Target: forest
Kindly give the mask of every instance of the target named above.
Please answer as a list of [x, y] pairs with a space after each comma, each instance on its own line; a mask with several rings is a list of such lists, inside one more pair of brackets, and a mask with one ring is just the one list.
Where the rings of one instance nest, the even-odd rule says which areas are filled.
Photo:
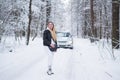
[[114, 49], [119, 49], [120, 41], [120, 34], [119, 36], [120, 31], [119, 26], [120, 28], [120, 15], [119, 10], [120, 4], [120, 0], [63, 0], [65, 1], [61, 0], [0, 0], [0, 44], [7, 40], [5, 39], [10, 36], [15, 37], [16, 42], [17, 41], [20, 40], [24, 37], [26, 40], [26, 45], [30, 44], [29, 43], [29, 39], [32, 38], [33, 41], [35, 38], [36, 37], [42, 37], [43, 32], [46, 28], [46, 23], [49, 21], [55, 22], [56, 30], [67, 30], [71, 32], [74, 37], [91, 39], [90, 40], [92, 44], [93, 43], [102, 39], [105, 39], [103, 40], [107, 41], [108, 45], [112, 47], [111, 50]]

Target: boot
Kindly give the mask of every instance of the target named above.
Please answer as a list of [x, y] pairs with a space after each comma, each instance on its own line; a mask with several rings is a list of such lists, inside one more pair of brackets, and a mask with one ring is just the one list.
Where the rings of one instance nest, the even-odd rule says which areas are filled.
[[49, 68], [47, 72], [48, 76], [49, 75], [55, 74], [53, 73], [51, 68]]

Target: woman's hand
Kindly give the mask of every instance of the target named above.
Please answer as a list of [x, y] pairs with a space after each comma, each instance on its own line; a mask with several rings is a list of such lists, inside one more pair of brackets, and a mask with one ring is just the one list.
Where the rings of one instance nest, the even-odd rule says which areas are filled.
[[53, 49], [55, 46], [54, 44], [50, 44], [50, 45]]

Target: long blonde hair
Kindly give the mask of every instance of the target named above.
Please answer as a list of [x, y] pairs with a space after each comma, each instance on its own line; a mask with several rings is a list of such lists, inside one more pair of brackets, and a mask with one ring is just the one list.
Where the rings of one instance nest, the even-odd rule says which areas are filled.
[[57, 41], [56, 32], [53, 22], [49, 22], [48, 22], [47, 26], [51, 23], [52, 23], [53, 27], [52, 31], [51, 29], [49, 29], [51, 33], [52, 37], [54, 41]]

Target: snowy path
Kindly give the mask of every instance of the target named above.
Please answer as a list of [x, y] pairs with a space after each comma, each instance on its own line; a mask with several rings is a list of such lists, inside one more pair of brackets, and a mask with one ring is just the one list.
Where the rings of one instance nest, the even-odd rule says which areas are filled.
[[[109, 64], [103, 62], [102, 59], [99, 54], [97, 47], [96, 47], [92, 44], [90, 44], [88, 40], [80, 39], [81, 40], [75, 39], [74, 44], [74, 48], [73, 50], [67, 49], [58, 49], [57, 53], [55, 53], [54, 58], [53, 67], [55, 75], [49, 76], [46, 74], [47, 66], [47, 54], [43, 52], [42, 40], [40, 39], [35, 39], [35, 41], [33, 42], [31, 42], [30, 46], [24, 46], [21, 48], [20, 48], [13, 53], [4, 54], [0, 54], [0, 80], [120, 80], [119, 73], [120, 75], [120, 68], [118, 68], [120, 65], [120, 64], [113, 62], [112, 62]], [[111, 67], [112, 66], [114, 67]]]
[[[33, 69], [34, 70], [30, 73], [28, 74], [31, 74], [27, 76], [26, 74], [24, 77], [25, 78], [27, 79], [24, 79], [25, 80], [28, 79], [26, 80], [30, 80], [32, 77], [32, 75], [36, 74], [32, 72], [36, 69], [35, 66], [43, 61], [46, 56], [42, 55], [44, 53], [40, 53], [40, 48], [38, 49], [39, 46], [34, 44], [35, 45], [31, 45], [26, 47], [21, 48], [18, 52], [19, 53], [13, 53], [13, 54], [11, 53], [2, 55], [1, 59], [2, 57], [2, 59], [0, 67], [0, 80], [16, 80], [21, 78], [22, 76], [23, 75], [27, 73], [25, 72], [30, 72], [28, 71]], [[37, 69], [38, 72], [38, 67]], [[34, 80], [35, 76], [33, 79]], [[26, 78], [31, 78], [29, 79]], [[39, 67], [41, 66], [37, 66]], [[20, 79], [22, 80], [23, 80], [23, 79]]]

